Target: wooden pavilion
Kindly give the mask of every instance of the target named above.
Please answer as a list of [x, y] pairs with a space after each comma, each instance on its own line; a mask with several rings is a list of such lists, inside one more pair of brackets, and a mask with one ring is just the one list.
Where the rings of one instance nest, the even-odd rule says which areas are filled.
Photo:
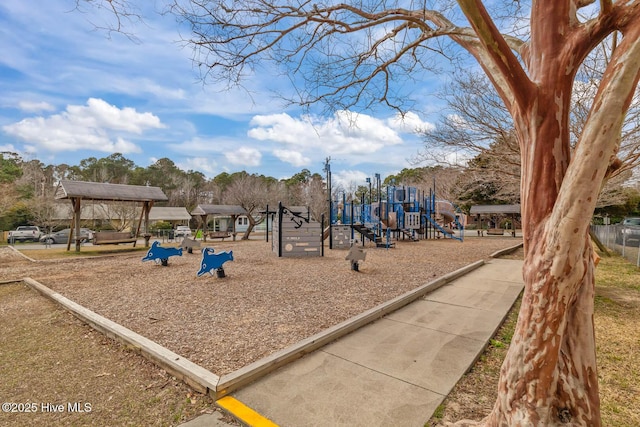
[[236, 228], [235, 230], [236, 218], [239, 216], [248, 215], [248, 212], [240, 206], [234, 205], [222, 205], [200, 204], [191, 213], [191, 215], [200, 217], [203, 225], [203, 238], [206, 242], [207, 232], [207, 224], [209, 216], [216, 217], [230, 217], [231, 219], [232, 228], [231, 233], [234, 241], [236, 238]]
[[515, 229], [520, 227], [516, 226], [521, 223], [521, 209], [520, 204], [513, 204], [511, 205], [477, 205], [471, 206], [470, 213], [471, 218], [476, 222], [479, 232], [481, 232], [483, 227], [483, 219], [488, 217], [488, 226], [498, 229], [502, 219], [510, 217], [512, 226], [511, 227], [512, 234], [515, 238]]
[[[70, 227], [72, 231], [66, 248], [70, 251], [71, 240], [75, 234], [76, 252], [80, 252], [80, 240], [81, 204], [82, 200], [102, 201], [139, 202], [143, 205], [134, 237], [139, 237], [141, 225], [144, 218], [145, 230], [145, 238], [149, 223], [149, 213], [155, 201], [165, 201], [169, 199], [159, 187], [129, 185], [62, 180], [57, 186], [54, 199], [67, 199], [71, 201], [73, 209], [73, 216]], [[145, 239], [145, 246], [148, 246], [148, 239]]]

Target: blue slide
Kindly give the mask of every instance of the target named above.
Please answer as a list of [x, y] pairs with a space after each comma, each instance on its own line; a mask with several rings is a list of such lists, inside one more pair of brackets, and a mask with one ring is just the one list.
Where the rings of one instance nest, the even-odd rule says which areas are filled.
[[427, 215], [423, 215], [436, 229], [443, 233], [444, 236], [452, 238], [461, 241], [463, 241], [461, 237], [456, 236], [450, 231], [446, 229], [436, 222], [431, 216]]

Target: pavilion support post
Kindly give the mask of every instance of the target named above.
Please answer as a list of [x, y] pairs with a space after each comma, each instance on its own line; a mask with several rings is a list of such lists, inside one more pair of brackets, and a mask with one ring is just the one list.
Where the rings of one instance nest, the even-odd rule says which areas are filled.
[[231, 215], [232, 227], [232, 240], [235, 241], [236, 241], [236, 222], [237, 216], [235, 215]]
[[149, 242], [151, 235], [150, 230], [149, 219], [150, 211], [153, 207], [154, 201], [150, 201], [149, 200], [147, 209], [145, 211], [145, 220], [144, 231], [145, 247], [149, 247]]
[[[70, 230], [74, 230], [75, 218], [75, 214], [76, 216], [75, 209], [75, 199], [71, 199], [72, 209], [72, 216], [71, 221], [69, 226]], [[68, 238], [66, 251], [70, 251], [71, 239], [71, 234]]]
[[206, 242], [207, 234], [208, 234], [207, 223], [207, 214], [203, 214], [205, 215], [200, 215], [203, 225], [203, 241]]
[[[147, 220], [148, 222], [148, 216], [149, 212], [152, 202], [150, 201], [144, 201], [143, 204], [143, 209], [141, 210], [141, 214], [137, 225], [134, 237], [137, 239], [139, 236], [143, 219], [144, 217], [146, 222]], [[148, 247], [148, 239], [145, 238], [145, 242], [146, 246], [144, 247]], [[147, 224], [145, 221], [145, 231], [146, 230]], [[135, 247], [136, 243], [135, 241], [133, 245]]]
[[81, 222], [81, 198], [77, 198], [76, 203], [74, 207], [75, 213], [74, 212], [75, 220], [75, 232], [71, 230], [70, 234], [75, 240], [75, 251], [80, 253], [81, 247], [81, 238], [80, 234]]
[[69, 237], [67, 243], [67, 251], [70, 251], [71, 243], [72, 239], [76, 236], [75, 243], [75, 251], [80, 253], [80, 233], [81, 201], [81, 197], [71, 198], [71, 202], [73, 207], [73, 214], [70, 229]]
[[[136, 238], [138, 238], [140, 234], [140, 229], [143, 222], [144, 217], [144, 233], [145, 247], [149, 247], [150, 234], [148, 233], [149, 227], [149, 214], [154, 202], [152, 201], [144, 201], [143, 204], [143, 210], [142, 208], [140, 219], [139, 219], [135, 235]], [[134, 241], [134, 248], [136, 243]]]
[[[267, 203], [266, 207], [265, 220], [265, 230], [266, 242], [269, 242], [269, 206]], [[324, 223], [323, 226], [324, 228]]]

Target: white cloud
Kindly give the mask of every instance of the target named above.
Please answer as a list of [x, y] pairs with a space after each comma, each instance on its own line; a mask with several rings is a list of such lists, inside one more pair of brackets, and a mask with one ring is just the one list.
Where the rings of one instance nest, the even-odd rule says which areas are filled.
[[108, 151], [110, 152], [127, 153], [132, 153], [134, 152], [138, 153], [142, 152], [139, 146], [123, 139], [124, 138], [117, 138], [114, 144], [113, 143]]
[[121, 109], [111, 105], [100, 99], [90, 98], [86, 105], [69, 105], [64, 112], [46, 117], [41, 116], [23, 119], [19, 122], [4, 126], [3, 131], [38, 148], [53, 152], [70, 151], [85, 149], [91, 149], [103, 152], [119, 152], [123, 153], [140, 152], [141, 148], [126, 139], [126, 135], [133, 134], [139, 135], [148, 129], [155, 129], [164, 127], [159, 118], [151, 113], [138, 113], [135, 109], [126, 107]]
[[366, 179], [371, 174], [367, 174], [361, 171], [353, 170], [343, 170], [332, 173], [332, 181], [335, 186], [340, 186], [348, 191], [352, 191], [356, 189], [358, 185], [365, 185]]
[[324, 118], [309, 116], [294, 118], [285, 113], [269, 115], [260, 115], [254, 116], [250, 123], [251, 128], [248, 132], [249, 137], [263, 141], [272, 141], [285, 145], [287, 149], [295, 148], [301, 152], [313, 150], [338, 155], [363, 155], [379, 151], [386, 147], [401, 144], [402, 140], [395, 130], [389, 127], [384, 121], [365, 114], [354, 113], [347, 111], [338, 111], [332, 117]]
[[225, 157], [228, 162], [236, 165], [249, 166], [256, 166], [260, 165], [262, 155], [256, 148], [246, 147], [239, 147], [229, 152], [225, 153]]
[[216, 161], [210, 158], [206, 157], [191, 157], [182, 162], [176, 164], [181, 169], [186, 171], [189, 170], [200, 171], [208, 177], [213, 177], [220, 172], [218, 165]]
[[18, 151], [14, 145], [10, 144], [6, 144], [4, 145], [0, 145], [0, 152], [12, 152], [14, 153]]
[[433, 130], [436, 127], [431, 123], [423, 121], [416, 113], [408, 112], [403, 115], [398, 113], [387, 121], [390, 127], [402, 133], [416, 133]]
[[135, 109], [128, 107], [120, 109], [100, 99], [90, 98], [86, 106], [68, 105], [66, 115], [72, 122], [76, 121], [89, 127], [94, 128], [104, 128], [129, 132], [140, 134], [147, 128], [162, 128], [164, 127], [159, 118], [151, 113], [138, 113]]
[[300, 152], [296, 151], [278, 149], [273, 151], [273, 153], [276, 157], [282, 161], [290, 164], [297, 167], [305, 166], [310, 164], [311, 160]]
[[52, 111], [56, 110], [54, 106], [46, 102], [41, 102], [21, 101], [18, 106], [20, 110], [27, 112], [33, 112]]

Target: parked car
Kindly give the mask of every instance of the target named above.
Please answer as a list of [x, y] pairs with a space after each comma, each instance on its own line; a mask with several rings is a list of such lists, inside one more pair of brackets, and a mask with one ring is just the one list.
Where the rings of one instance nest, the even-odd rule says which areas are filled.
[[[70, 230], [71, 229], [67, 228], [50, 234], [46, 234], [41, 237], [40, 241], [47, 244], [63, 243], [67, 243], [69, 238]], [[92, 240], [94, 232], [92, 230], [85, 228], [80, 228], [80, 235], [82, 243]]]
[[8, 236], [8, 242], [31, 241], [35, 242], [38, 241], [42, 234], [38, 226], [18, 226], [15, 230], [9, 231]]
[[175, 238], [182, 237], [191, 237], [192, 233], [190, 228], [189, 227], [189, 226], [180, 225], [178, 226], [177, 226], [174, 232], [174, 234]]
[[624, 219], [621, 226], [618, 231], [616, 235], [616, 243], [630, 245], [631, 245], [634, 241], [636, 245], [640, 245], [640, 217], [630, 217]]

